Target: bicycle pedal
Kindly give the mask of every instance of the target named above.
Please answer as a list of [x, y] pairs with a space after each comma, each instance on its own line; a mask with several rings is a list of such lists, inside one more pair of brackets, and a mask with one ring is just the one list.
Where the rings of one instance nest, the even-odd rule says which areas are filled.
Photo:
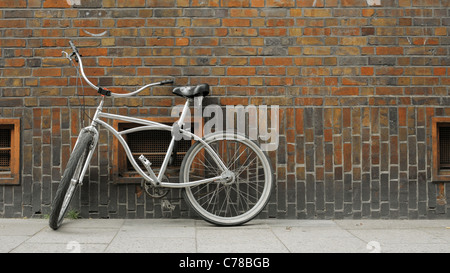
[[160, 185], [160, 183], [158, 179], [153, 171], [150, 166], [151, 166], [151, 162], [143, 155], [141, 155], [138, 159], [140, 160], [148, 172], [150, 177], [154, 182], [155, 187]]
[[175, 210], [175, 205], [172, 205], [168, 199], [165, 199], [161, 200], [161, 203], [162, 207], [170, 210], [173, 211]]

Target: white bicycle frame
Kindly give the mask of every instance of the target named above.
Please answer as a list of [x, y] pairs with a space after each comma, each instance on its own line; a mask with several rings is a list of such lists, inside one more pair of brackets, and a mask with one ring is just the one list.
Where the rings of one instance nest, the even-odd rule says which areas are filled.
[[[187, 99], [180, 117], [175, 126], [178, 132], [174, 132], [174, 126], [170, 126], [152, 121], [120, 115], [107, 113], [103, 113], [104, 96], [103, 95], [92, 120], [91, 125], [86, 127], [81, 130], [80, 135], [88, 131], [94, 134], [94, 140], [92, 144], [85, 164], [80, 175], [78, 183], [82, 184], [82, 181], [87, 170], [99, 138], [98, 125], [101, 125], [115, 136], [123, 147], [129, 160], [136, 171], [147, 181], [156, 187], [181, 188], [195, 186], [205, 183], [226, 179], [228, 174], [228, 169], [221, 159], [211, 147], [201, 138], [189, 131], [183, 129], [184, 119], [189, 111], [190, 99]], [[173, 150], [176, 139], [176, 134], [189, 137], [201, 143], [221, 169], [222, 173], [220, 176], [184, 183], [161, 182], [167, 167]], [[172, 138], [159, 172], [158, 176], [156, 176], [150, 166], [150, 162], [142, 156], [140, 159], [149, 174], [145, 173], [135, 160], [129, 147], [123, 136], [127, 134], [147, 130], [163, 130], [172, 132]], [[130, 122], [142, 125], [137, 127], [126, 130], [120, 132], [101, 119], [102, 118]], [[84, 73], [81, 57], [71, 41], [73, 52], [76, 56], [80, 67], [81, 74], [86, 82], [93, 88], [98, 91], [100, 88], [91, 83]], [[129, 97], [137, 94], [146, 88], [163, 84], [159, 82], [146, 85], [135, 91], [126, 94], [110, 93], [112, 97]], [[63, 51], [68, 59], [72, 61], [67, 53]], [[77, 139], [75, 146], [79, 143]]]

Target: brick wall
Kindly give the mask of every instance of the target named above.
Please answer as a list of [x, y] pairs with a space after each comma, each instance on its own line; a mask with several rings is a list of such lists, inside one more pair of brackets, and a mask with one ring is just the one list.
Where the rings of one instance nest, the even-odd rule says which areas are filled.
[[[267, 208], [260, 217], [297, 218], [424, 218], [449, 217], [448, 201], [450, 188], [444, 183], [432, 182], [432, 117], [450, 116], [449, 84], [450, 44], [450, 1], [446, 0], [367, 0], [90, 0], [1, 0], [0, 5], [0, 117], [21, 117], [21, 177], [19, 185], [0, 185], [0, 217], [29, 217], [48, 214], [51, 201], [81, 125], [80, 97], [75, 94], [75, 71], [61, 55], [61, 50], [68, 50], [68, 41], [73, 40], [85, 57], [86, 73], [97, 83], [115, 90], [129, 90], [150, 82], [175, 77], [177, 86], [207, 82], [212, 86], [212, 95], [205, 103], [280, 105], [280, 144], [278, 149], [270, 153], [276, 172], [277, 187]], [[169, 199], [177, 208], [172, 212], [162, 207], [160, 202], [146, 197], [136, 184], [115, 184], [110, 173], [112, 136], [103, 131], [103, 135], [89, 171], [89, 182], [84, 184], [75, 201], [83, 217], [191, 217], [177, 190], [171, 192]], [[143, 96], [108, 101], [109, 112], [141, 116], [169, 116], [171, 107], [183, 102], [171, 94], [171, 87], [160, 87], [145, 92]], [[96, 94], [86, 86], [84, 99], [90, 114], [97, 101]], [[106, 36], [91, 36], [105, 31]]]

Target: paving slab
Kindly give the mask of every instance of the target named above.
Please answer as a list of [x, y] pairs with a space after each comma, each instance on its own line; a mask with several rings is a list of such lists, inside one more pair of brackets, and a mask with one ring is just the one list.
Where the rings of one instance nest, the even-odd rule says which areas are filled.
[[364, 219], [362, 220], [334, 220], [333, 222], [342, 228], [349, 230], [374, 229], [407, 229], [428, 228], [432, 227], [443, 228], [450, 227], [450, 220], [382, 220]]
[[137, 219], [133, 220], [127, 219], [123, 224], [118, 231], [117, 235], [111, 242], [105, 251], [110, 253], [113, 252], [129, 253], [127, 252], [142, 253], [148, 252], [153, 253], [196, 253], [196, 232], [194, 220], [166, 219]]
[[279, 253], [288, 252], [288, 250], [284, 244], [277, 237], [273, 232], [272, 229], [264, 225], [259, 228], [246, 228], [245, 226], [236, 228], [218, 228], [214, 227], [197, 229], [197, 248], [198, 252], [203, 253], [207, 252], [220, 253]]
[[129, 236], [120, 234], [109, 244], [105, 251], [105, 252], [110, 253], [196, 253], [196, 242], [195, 238], [183, 237], [173, 238], [175, 237], [147, 237], [137, 238], [139, 237], [130, 238]]
[[0, 253], [7, 253], [12, 252], [18, 247], [31, 237], [26, 235], [22, 236], [12, 235], [1, 235], [0, 238]]
[[367, 247], [372, 251], [386, 253], [433, 253], [450, 252], [450, 220], [346, 220], [335, 220], [337, 225], [347, 230], [349, 233], [367, 243]]
[[48, 220], [42, 219], [0, 219], [0, 236], [12, 236], [16, 235], [23, 236], [31, 236], [35, 234], [48, 226]]
[[66, 243], [37, 243], [25, 242], [21, 244], [10, 252], [13, 253], [100, 253], [104, 252], [108, 245], [109, 244], [99, 244], [83, 243], [79, 243], [76, 241], [70, 241]]
[[48, 227], [48, 219], [0, 219], [0, 253], [61, 253], [70, 252], [93, 253], [205, 253], [367, 253], [371, 252], [394, 253], [450, 253], [450, 220], [303, 220], [290, 220], [278, 219], [260, 220], [256, 219], [242, 226], [234, 227], [218, 227], [201, 220], [185, 219], [90, 219], [68, 220], [56, 231]]
[[308, 226], [304, 227], [294, 226], [292, 227], [274, 227], [273, 231], [279, 239], [287, 248], [292, 253], [354, 253], [367, 252], [366, 247], [367, 243], [358, 238], [357, 238], [347, 231], [336, 227], [326, 227], [320, 226], [316, 227]]

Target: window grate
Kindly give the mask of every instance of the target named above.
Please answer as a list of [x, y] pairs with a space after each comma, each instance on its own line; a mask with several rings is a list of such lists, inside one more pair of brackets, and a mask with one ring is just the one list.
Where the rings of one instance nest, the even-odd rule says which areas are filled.
[[9, 129], [0, 129], [0, 148], [10, 148], [11, 146], [11, 130]]
[[[152, 168], [159, 167], [161, 166], [163, 162], [172, 137], [171, 133], [170, 131], [154, 130], [148, 130], [146, 131], [141, 131], [127, 134], [126, 139], [134, 159], [138, 163], [141, 168], [144, 168], [138, 157], [143, 154], [152, 164]], [[187, 152], [191, 145], [191, 140], [183, 140], [177, 141], [177, 156], [175, 162], [171, 165], [180, 167], [184, 154]], [[127, 157], [127, 171], [134, 171], [134, 169]]]
[[445, 126], [441, 126], [440, 128], [439, 126], [439, 146], [440, 164], [440, 169], [450, 169], [450, 127]]
[[0, 121], [0, 184], [16, 185], [20, 183], [20, 174], [19, 176], [20, 168], [20, 118], [2, 118]]
[[9, 150], [5, 151], [0, 151], [0, 171], [10, 171], [10, 166], [11, 154]]
[[10, 171], [11, 161], [11, 129], [5, 128], [0, 128], [0, 171]]

